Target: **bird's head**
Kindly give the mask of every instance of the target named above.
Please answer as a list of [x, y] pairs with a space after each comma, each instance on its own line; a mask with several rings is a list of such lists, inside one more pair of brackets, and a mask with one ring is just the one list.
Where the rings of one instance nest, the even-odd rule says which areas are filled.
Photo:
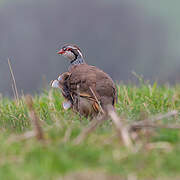
[[71, 61], [73, 61], [79, 58], [83, 58], [82, 53], [79, 47], [75, 45], [69, 44], [67, 44], [63, 46], [57, 53], [58, 54], [60, 54], [67, 58]]

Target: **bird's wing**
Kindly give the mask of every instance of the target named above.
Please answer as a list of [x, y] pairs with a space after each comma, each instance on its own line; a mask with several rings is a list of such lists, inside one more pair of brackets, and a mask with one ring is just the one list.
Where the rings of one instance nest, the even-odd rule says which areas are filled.
[[[116, 88], [114, 83], [110, 77], [106, 73], [94, 66], [91, 66], [86, 64], [82, 64], [80, 65], [74, 66], [68, 71], [71, 73], [68, 84], [69, 88], [72, 92], [89, 94], [87, 95], [96, 100], [100, 100], [104, 97], [106, 98], [104, 99], [109, 99], [111, 102], [111, 99], [116, 99]], [[93, 93], [92, 91], [93, 89]]]

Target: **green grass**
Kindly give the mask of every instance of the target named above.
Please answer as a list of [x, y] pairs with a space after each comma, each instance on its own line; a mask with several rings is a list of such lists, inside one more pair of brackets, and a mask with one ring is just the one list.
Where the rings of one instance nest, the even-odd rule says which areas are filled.
[[[168, 179], [180, 177], [180, 134], [179, 130], [167, 129], [155, 129], [149, 132], [141, 131], [136, 132], [137, 137], [134, 143], [138, 152], [133, 153], [124, 147], [119, 140], [115, 130], [110, 120], [109, 120], [95, 130], [84, 142], [79, 145], [73, 145], [73, 141], [78, 135], [88, 124], [89, 120], [85, 118], [81, 118], [70, 110], [66, 111], [62, 109], [63, 96], [56, 90], [44, 91], [41, 95], [34, 96], [34, 107], [40, 119], [46, 140], [45, 144], [38, 142], [35, 138], [31, 138], [19, 141], [19, 137], [23, 137], [23, 134], [32, 130], [31, 122], [28, 116], [28, 109], [24, 101], [24, 97], [21, 98], [19, 104], [13, 100], [6, 98], [1, 98], [0, 105], [0, 179], [41, 179], [46, 180], [73, 177], [73, 179], [81, 179], [83, 172], [88, 177], [94, 177], [91, 173], [100, 174], [103, 180], [106, 175], [110, 179], [114, 176], [126, 178], [132, 175], [137, 177], [137, 179]], [[143, 83], [139, 86], [129, 85], [123, 85], [118, 86], [118, 103], [116, 107], [118, 114], [125, 119], [127, 123], [130, 123], [152, 117], [159, 113], [164, 114], [175, 109], [180, 111], [180, 85], [172, 86], [159, 86], [155, 83], [154, 85]], [[168, 124], [179, 123], [180, 115], [170, 117], [158, 121], [164, 124]], [[68, 130], [71, 133], [69, 139], [65, 142], [65, 138]]]

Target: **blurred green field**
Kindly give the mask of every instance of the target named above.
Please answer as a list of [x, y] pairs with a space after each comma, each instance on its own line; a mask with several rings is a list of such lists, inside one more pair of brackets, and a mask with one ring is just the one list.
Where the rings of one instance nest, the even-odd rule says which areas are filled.
[[[74, 114], [71, 110], [65, 111], [62, 108], [63, 98], [58, 90], [45, 91], [40, 95], [34, 96], [34, 107], [40, 119], [41, 125], [43, 129], [45, 138], [45, 143], [38, 142], [35, 137], [29, 138], [24, 138], [27, 133], [33, 130], [28, 114], [28, 109], [22, 96], [19, 103], [8, 98], [1, 97], [0, 102], [0, 179], [12, 180], [27, 179], [41, 179], [45, 180], [54, 179], [131, 179], [180, 179], [180, 134], [179, 130], [169, 129], [160, 129], [160, 128], [137, 131], [133, 135], [137, 136], [134, 140], [134, 146], [137, 152], [132, 152], [128, 149], [120, 142], [113, 125], [109, 119], [92, 133], [79, 145], [74, 145], [73, 141], [88, 124], [91, 121]], [[172, 87], [167, 85], [159, 86], [155, 83], [152, 85], [141, 82], [139, 86], [122, 84], [118, 86], [118, 103], [116, 107], [118, 113], [124, 120], [127, 124], [153, 117], [158, 114], [165, 114], [173, 110], [180, 111], [180, 84]], [[165, 124], [179, 124], [180, 117], [179, 114], [159, 120], [158, 123]]]

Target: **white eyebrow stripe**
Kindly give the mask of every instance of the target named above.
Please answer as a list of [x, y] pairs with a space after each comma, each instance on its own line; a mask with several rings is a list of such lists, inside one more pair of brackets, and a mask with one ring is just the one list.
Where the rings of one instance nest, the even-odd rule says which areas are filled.
[[74, 47], [72, 46], [68, 46], [68, 48], [70, 48], [74, 49]]
[[81, 57], [83, 57], [81, 52], [79, 52], [81, 51], [77, 49], [77, 50]]

